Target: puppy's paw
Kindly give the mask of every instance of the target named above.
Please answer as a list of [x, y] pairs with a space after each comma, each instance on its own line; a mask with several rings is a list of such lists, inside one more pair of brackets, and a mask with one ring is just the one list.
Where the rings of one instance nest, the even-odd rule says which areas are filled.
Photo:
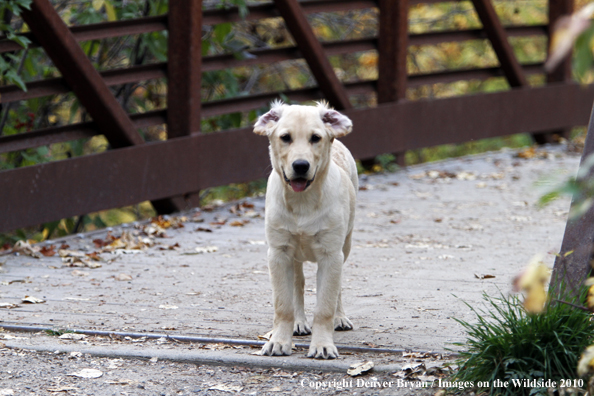
[[314, 345], [313, 342], [310, 346], [307, 357], [311, 358], [324, 359], [336, 359], [339, 355], [338, 351], [334, 344], [318, 345]]
[[311, 328], [305, 319], [304, 321], [295, 321], [293, 333], [294, 336], [303, 336], [310, 335], [311, 333]]
[[334, 329], [337, 331], [348, 331], [353, 329], [353, 325], [351, 321], [345, 316], [346, 317], [335, 317], [334, 322]]
[[282, 343], [274, 341], [268, 341], [262, 348], [259, 354], [261, 355], [274, 356], [287, 356], [291, 355], [292, 349], [291, 342], [287, 343]]

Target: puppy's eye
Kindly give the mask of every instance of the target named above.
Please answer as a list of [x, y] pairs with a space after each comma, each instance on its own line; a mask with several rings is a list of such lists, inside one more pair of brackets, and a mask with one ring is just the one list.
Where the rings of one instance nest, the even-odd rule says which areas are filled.
[[291, 142], [291, 138], [290, 134], [284, 134], [280, 136], [280, 138], [283, 142], [287, 143], [289, 143]]
[[321, 136], [320, 136], [316, 134], [314, 134], [313, 136], [312, 134], [311, 141], [312, 143], [316, 143], [320, 141], [321, 140]]

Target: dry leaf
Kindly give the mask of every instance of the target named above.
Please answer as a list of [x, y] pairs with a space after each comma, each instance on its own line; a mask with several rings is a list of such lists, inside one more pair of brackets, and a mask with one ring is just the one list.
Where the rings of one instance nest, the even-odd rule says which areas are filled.
[[87, 336], [83, 334], [73, 333], [65, 333], [60, 336], [59, 335], [59, 339], [68, 340], [75, 340], [79, 341], [80, 340], [84, 340]]
[[31, 246], [31, 245], [28, 241], [24, 241], [20, 240], [22, 241], [17, 241], [13, 248], [13, 251], [16, 252], [32, 257], [36, 258], [40, 258], [43, 256], [40, 252], [40, 248], [36, 246]]
[[361, 362], [353, 364], [350, 367], [347, 371], [347, 374], [354, 377], [355, 376], [361, 375], [368, 372], [373, 369], [374, 365], [375, 364], [371, 361], [367, 361], [365, 362]]
[[40, 249], [40, 253], [44, 256], [49, 257], [53, 256], [57, 253], [54, 250], [54, 246], [52, 245], [48, 245], [50, 246], [44, 246]]
[[592, 346], [587, 347], [585, 351], [582, 354], [580, 360], [578, 364], [577, 372], [579, 377], [584, 377], [592, 371], [594, 371], [594, 345], [590, 345]]
[[86, 369], [83, 369], [77, 372], [69, 374], [66, 375], [71, 376], [73, 376], [81, 378], [93, 379], [101, 377], [104, 373], [99, 370], [90, 368]]
[[115, 276], [115, 280], [120, 281], [129, 281], [133, 280], [133, 277], [131, 275], [123, 273], [118, 274], [120, 275]]
[[86, 272], [75, 269], [70, 273], [74, 276], [88, 276], [89, 274], [90, 273]]
[[548, 282], [551, 270], [542, 262], [542, 256], [535, 256], [531, 261], [527, 269], [520, 275], [514, 279], [514, 290], [519, 291], [526, 292], [526, 296], [524, 300], [524, 307], [530, 312], [538, 313], [543, 311], [547, 298], [547, 294], [545, 288]]
[[76, 391], [80, 390], [76, 387], [70, 386], [61, 386], [63, 387], [52, 388], [48, 388], [47, 391], [52, 392], [63, 392]]
[[45, 300], [32, 296], [25, 296], [22, 300], [23, 303], [29, 303], [34, 304], [45, 303]]
[[172, 310], [177, 309], [180, 307], [173, 305], [161, 304], [160, 306], [159, 304], [159, 309]]
[[496, 276], [488, 274], [481, 275], [474, 273], [475, 278], [480, 279], [488, 279], [495, 278]]
[[195, 250], [198, 253], [211, 253], [216, 252], [218, 251], [218, 247], [214, 246], [207, 246], [205, 247], [196, 247]]
[[9, 309], [17, 308], [18, 306], [18, 304], [11, 303], [5, 302], [0, 302], [0, 308]]
[[250, 220], [236, 220], [232, 222], [229, 224], [232, 226], [242, 226], [250, 222], [248, 221]]
[[210, 387], [208, 390], [216, 390], [226, 392], [239, 392], [243, 390], [243, 388], [241, 385], [237, 385], [227, 384], [220, 383]]
[[553, 71], [562, 60], [569, 54], [573, 47], [574, 43], [580, 35], [589, 27], [591, 23], [590, 19], [594, 13], [594, 3], [590, 3], [576, 12], [569, 16], [563, 16], [559, 18], [555, 24], [550, 44], [549, 57], [545, 64], [545, 70], [549, 72]]
[[211, 232], [209, 233], [213, 232], [212, 229], [209, 228], [199, 227], [194, 231], [203, 232]]

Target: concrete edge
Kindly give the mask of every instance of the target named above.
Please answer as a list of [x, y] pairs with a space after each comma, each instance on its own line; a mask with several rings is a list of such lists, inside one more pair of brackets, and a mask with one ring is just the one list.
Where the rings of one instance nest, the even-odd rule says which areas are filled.
[[[77, 352], [97, 357], [148, 360], [155, 357], [160, 360], [184, 363], [190, 363], [217, 366], [243, 366], [253, 368], [277, 368], [295, 371], [317, 371], [346, 373], [352, 363], [343, 362], [335, 360], [318, 360], [295, 356], [269, 357], [246, 354], [230, 354], [213, 351], [197, 352], [189, 351], [179, 352], [168, 350], [140, 350], [125, 348], [81, 347], [77, 345], [64, 345], [46, 346], [28, 345], [2, 340], [6, 348], [28, 350], [40, 352], [64, 353]], [[374, 366], [373, 371], [377, 373], [393, 373], [401, 370], [403, 366], [396, 364]]]

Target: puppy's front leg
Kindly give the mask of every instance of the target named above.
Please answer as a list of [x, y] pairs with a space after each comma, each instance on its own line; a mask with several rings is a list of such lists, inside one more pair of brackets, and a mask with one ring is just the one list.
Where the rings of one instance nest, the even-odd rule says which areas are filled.
[[292, 340], [294, 321], [294, 302], [293, 304], [294, 274], [293, 264], [294, 256], [294, 249], [285, 246], [280, 248], [270, 247], [268, 253], [269, 267], [273, 292], [274, 308], [274, 317], [273, 330], [271, 338], [263, 347], [260, 354], [269, 356], [290, 355], [292, 351]]
[[337, 349], [334, 344], [333, 340], [334, 324], [334, 318], [341, 286], [341, 279], [343, 256], [342, 252], [338, 252], [334, 254], [326, 254], [318, 260], [317, 285], [317, 303], [313, 321], [312, 338], [309, 350], [307, 356], [315, 358], [333, 359], [339, 356]]

